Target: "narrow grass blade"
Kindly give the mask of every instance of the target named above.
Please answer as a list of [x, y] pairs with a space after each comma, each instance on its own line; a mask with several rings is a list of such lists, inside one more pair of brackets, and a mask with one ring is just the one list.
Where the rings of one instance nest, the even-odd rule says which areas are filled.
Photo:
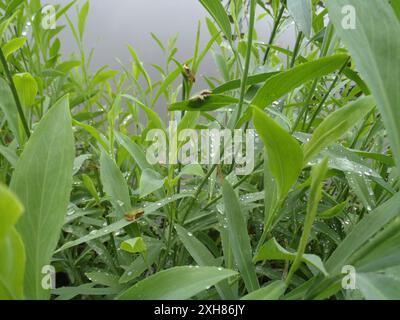
[[225, 181], [223, 187], [223, 194], [225, 210], [225, 214], [227, 219], [230, 240], [234, 257], [239, 270], [248, 291], [249, 292], [259, 289], [258, 279], [255, 271], [255, 267], [252, 262], [252, 250], [250, 240], [247, 229], [247, 223], [242, 212], [239, 200], [234, 190], [229, 182]]
[[141, 281], [117, 297], [118, 300], [186, 300], [216, 284], [223, 280], [236, 275], [235, 271], [214, 267], [186, 267], [177, 267], [159, 272]]

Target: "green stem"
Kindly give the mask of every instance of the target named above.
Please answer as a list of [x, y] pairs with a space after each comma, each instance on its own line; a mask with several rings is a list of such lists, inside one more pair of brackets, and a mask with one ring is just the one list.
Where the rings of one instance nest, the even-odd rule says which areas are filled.
[[312, 117], [309, 123], [306, 131], [308, 132], [311, 128], [313, 123], [320, 112], [331, 93], [340, 78], [340, 77], [347, 65], [350, 60], [350, 57], [349, 57], [344, 64], [335, 78], [330, 87], [321, 101], [315, 112]]
[[285, 12], [285, 7], [283, 2], [277, 17], [274, 23], [274, 25], [268, 44], [268, 46], [265, 53], [263, 60], [263, 61], [264, 66], [267, 62], [270, 50], [273, 43], [275, 39], [278, 29], [280, 22], [283, 16], [284, 10]]
[[243, 72], [241, 84], [240, 95], [237, 113], [236, 117], [236, 121], [233, 123], [235, 127], [241, 116], [243, 107], [247, 84], [249, 70], [251, 58], [253, 41], [253, 35], [255, 20], [256, 0], [250, 0], [250, 19], [249, 24], [248, 37], [246, 55], [244, 72]]
[[10, 88], [12, 92], [21, 121], [26, 134], [29, 139], [30, 136], [30, 130], [27, 121], [25, 117], [19, 97], [9, 68], [6, 59], [2, 50], [2, 48], [0, 48], [0, 59], [7, 78], [9, 83]]

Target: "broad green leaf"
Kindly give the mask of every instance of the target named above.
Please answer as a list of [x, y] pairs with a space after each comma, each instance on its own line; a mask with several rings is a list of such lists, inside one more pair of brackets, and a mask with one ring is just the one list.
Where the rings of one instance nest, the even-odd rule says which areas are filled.
[[0, 300], [23, 299], [23, 288], [25, 264], [25, 249], [21, 237], [15, 229], [15, 225], [23, 211], [23, 206], [12, 192], [7, 188], [0, 184]]
[[21, 73], [13, 75], [13, 79], [14, 83], [18, 93], [18, 95], [20, 99], [23, 106], [28, 107], [32, 106], [35, 102], [35, 99], [38, 92], [38, 85], [36, 81], [31, 74], [27, 73]]
[[215, 21], [221, 29], [228, 41], [232, 41], [232, 35], [231, 24], [228, 16], [225, 9], [220, 1], [210, 0], [199, 0], [200, 2], [203, 6], [209, 13], [214, 19]]
[[313, 17], [312, 4], [312, 0], [287, 0], [287, 7], [294, 19], [298, 29], [304, 33], [310, 39], [312, 28]]
[[116, 298], [119, 300], [184, 300], [189, 299], [223, 280], [238, 274], [234, 271], [215, 267], [186, 267], [177, 267], [159, 272], [139, 282]]
[[114, 160], [103, 150], [100, 157], [100, 176], [103, 187], [104, 192], [111, 198], [110, 200], [113, 206], [116, 211], [118, 217], [121, 218], [128, 212], [132, 209], [131, 204], [128, 185], [121, 172]]
[[26, 209], [25, 213], [18, 223], [17, 228], [21, 235], [26, 247], [26, 255], [25, 296], [30, 299], [48, 299], [50, 291], [42, 289], [42, 268], [50, 264], [53, 253], [56, 247], [67, 210], [72, 184], [72, 172], [75, 155], [74, 141], [68, 99], [66, 95], [56, 103], [41, 120], [25, 147], [12, 177], [11, 188], [16, 194]]
[[[400, 38], [396, 36], [400, 31], [400, 22], [388, 1], [370, 1], [348, 0], [330, 0], [326, 2], [329, 10], [329, 16], [336, 28], [336, 31], [351, 54], [362, 77], [370, 88], [380, 110], [389, 136], [394, 157], [396, 160], [398, 169], [400, 169], [400, 120], [400, 110], [399, 106], [400, 98], [400, 91], [398, 86], [400, 71]], [[355, 17], [351, 15], [343, 15], [343, 7], [351, 5], [355, 11]], [[355, 22], [354, 29], [350, 26], [347, 22]], [[354, 17], [355, 21], [348, 21]]]
[[400, 20], [400, 2], [396, 0], [389, 0], [399, 20]]
[[[262, 246], [257, 254], [254, 258], [254, 262], [273, 260], [284, 260], [293, 261], [296, 257], [296, 252], [291, 252], [282, 247], [276, 240], [275, 237]], [[321, 260], [318, 256], [311, 254], [303, 254], [302, 259], [303, 262], [316, 268], [326, 275], [327, 273], [325, 268]]]
[[197, 98], [196, 96], [189, 100], [175, 103], [169, 106], [168, 110], [171, 111], [214, 111], [237, 103], [238, 99], [229, 96], [217, 95], [211, 95], [203, 98], [199, 96]]
[[278, 74], [268, 79], [258, 91], [250, 104], [262, 109], [268, 106], [286, 94], [310, 80], [330, 74], [344, 65], [348, 58], [346, 55], [340, 54], [305, 63], [287, 71]]
[[27, 39], [24, 37], [18, 37], [20, 38], [15, 38], [3, 45], [2, 50], [4, 55], [7, 60], [8, 58], [8, 57], [18, 50], [23, 47], [26, 42]]
[[226, 215], [230, 241], [234, 258], [246, 287], [249, 293], [258, 289], [259, 289], [258, 279], [255, 271], [255, 267], [252, 262], [252, 250], [250, 240], [247, 229], [247, 223], [243, 214], [239, 200], [233, 188], [226, 179], [223, 186], [223, 194], [225, 214]]
[[272, 282], [268, 285], [249, 294], [248, 294], [240, 299], [243, 300], [279, 300], [279, 298], [283, 295], [286, 290], [286, 286], [284, 281], [280, 280]]
[[343, 107], [332, 113], [316, 128], [310, 141], [304, 145], [303, 149], [306, 163], [319, 152], [329, 145], [342, 137], [346, 132], [352, 128], [374, 108], [376, 104], [374, 99], [371, 97], [364, 97]]
[[303, 163], [303, 153], [297, 141], [286, 131], [272, 119], [262, 111], [254, 107], [253, 123], [258, 133], [263, 141], [267, 151], [270, 170], [276, 181], [278, 189], [278, 200], [283, 200], [286, 196], [293, 185], [297, 180], [302, 169]]
[[135, 237], [137, 238], [130, 239], [123, 241], [120, 245], [121, 250], [123, 250], [130, 253], [140, 253], [146, 251], [147, 249], [146, 245], [142, 237]]
[[400, 300], [400, 278], [392, 275], [375, 273], [360, 273], [356, 275], [357, 285], [364, 297], [368, 300]]
[[391, 268], [396, 266], [400, 266], [400, 218], [397, 218], [376, 235], [376, 236], [365, 245], [352, 257], [352, 262], [358, 272], [381, 272], [388, 268]]
[[140, 198], [143, 198], [152, 193], [158, 190], [163, 187], [165, 179], [157, 172], [151, 169], [146, 169], [142, 171], [142, 172], [140, 180], [139, 191]]

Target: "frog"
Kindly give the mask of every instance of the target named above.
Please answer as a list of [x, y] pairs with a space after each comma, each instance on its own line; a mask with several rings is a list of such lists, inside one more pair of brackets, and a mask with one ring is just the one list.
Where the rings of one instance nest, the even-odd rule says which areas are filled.
[[124, 215], [125, 219], [125, 220], [130, 221], [135, 221], [137, 220], [144, 215], [145, 212], [143, 208], [138, 208], [140, 209], [136, 209]]
[[191, 102], [203, 102], [209, 97], [213, 94], [211, 90], [206, 89], [195, 95], [188, 100]]
[[196, 82], [196, 78], [194, 74], [192, 72], [189, 66], [190, 65], [185, 64], [183, 67], [184, 72], [184, 76], [188, 79], [188, 81], [192, 84]]

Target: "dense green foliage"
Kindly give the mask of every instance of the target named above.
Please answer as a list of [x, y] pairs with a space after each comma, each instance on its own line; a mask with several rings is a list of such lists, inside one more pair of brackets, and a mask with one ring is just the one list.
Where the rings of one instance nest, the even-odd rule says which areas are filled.
[[[152, 65], [159, 73], [159, 79], [152, 79], [132, 46], [127, 48], [132, 56], [132, 64], [113, 71], [106, 66], [93, 73], [91, 67], [92, 53], [85, 52], [85, 24], [90, 11], [89, 2], [72, 1], [67, 7], [56, 6], [57, 28], [45, 28], [43, 22], [48, 16], [40, 0], [0, 0], [0, 299], [400, 299], [400, 13], [398, 0], [239, 0], [233, 1], [199, 0], [211, 17], [198, 27], [197, 39], [193, 39], [194, 54], [185, 61], [177, 61], [176, 36], [165, 43], [152, 34], [165, 58], [165, 65]], [[233, 165], [219, 164], [204, 165], [150, 164], [145, 153], [151, 143], [146, 138], [151, 128], [168, 132], [169, 121], [177, 120], [179, 133], [186, 129], [223, 129], [254, 128], [257, 133], [255, 149], [255, 170], [249, 175], [237, 176]], [[204, 57], [212, 54], [220, 76], [202, 76], [209, 89], [196, 95], [195, 91]], [[62, 56], [61, 23], [64, 17], [80, 51], [68, 58]], [[278, 47], [277, 38], [295, 23], [297, 40], [290, 48]], [[272, 30], [255, 30], [255, 22], [262, 19], [274, 21]], [[205, 48], [200, 47], [201, 32], [208, 32], [210, 40]], [[259, 32], [268, 33], [269, 43], [259, 41]], [[56, 273], [57, 289], [53, 278], [51, 265]], [[76, 14], [76, 27], [69, 17]]]

